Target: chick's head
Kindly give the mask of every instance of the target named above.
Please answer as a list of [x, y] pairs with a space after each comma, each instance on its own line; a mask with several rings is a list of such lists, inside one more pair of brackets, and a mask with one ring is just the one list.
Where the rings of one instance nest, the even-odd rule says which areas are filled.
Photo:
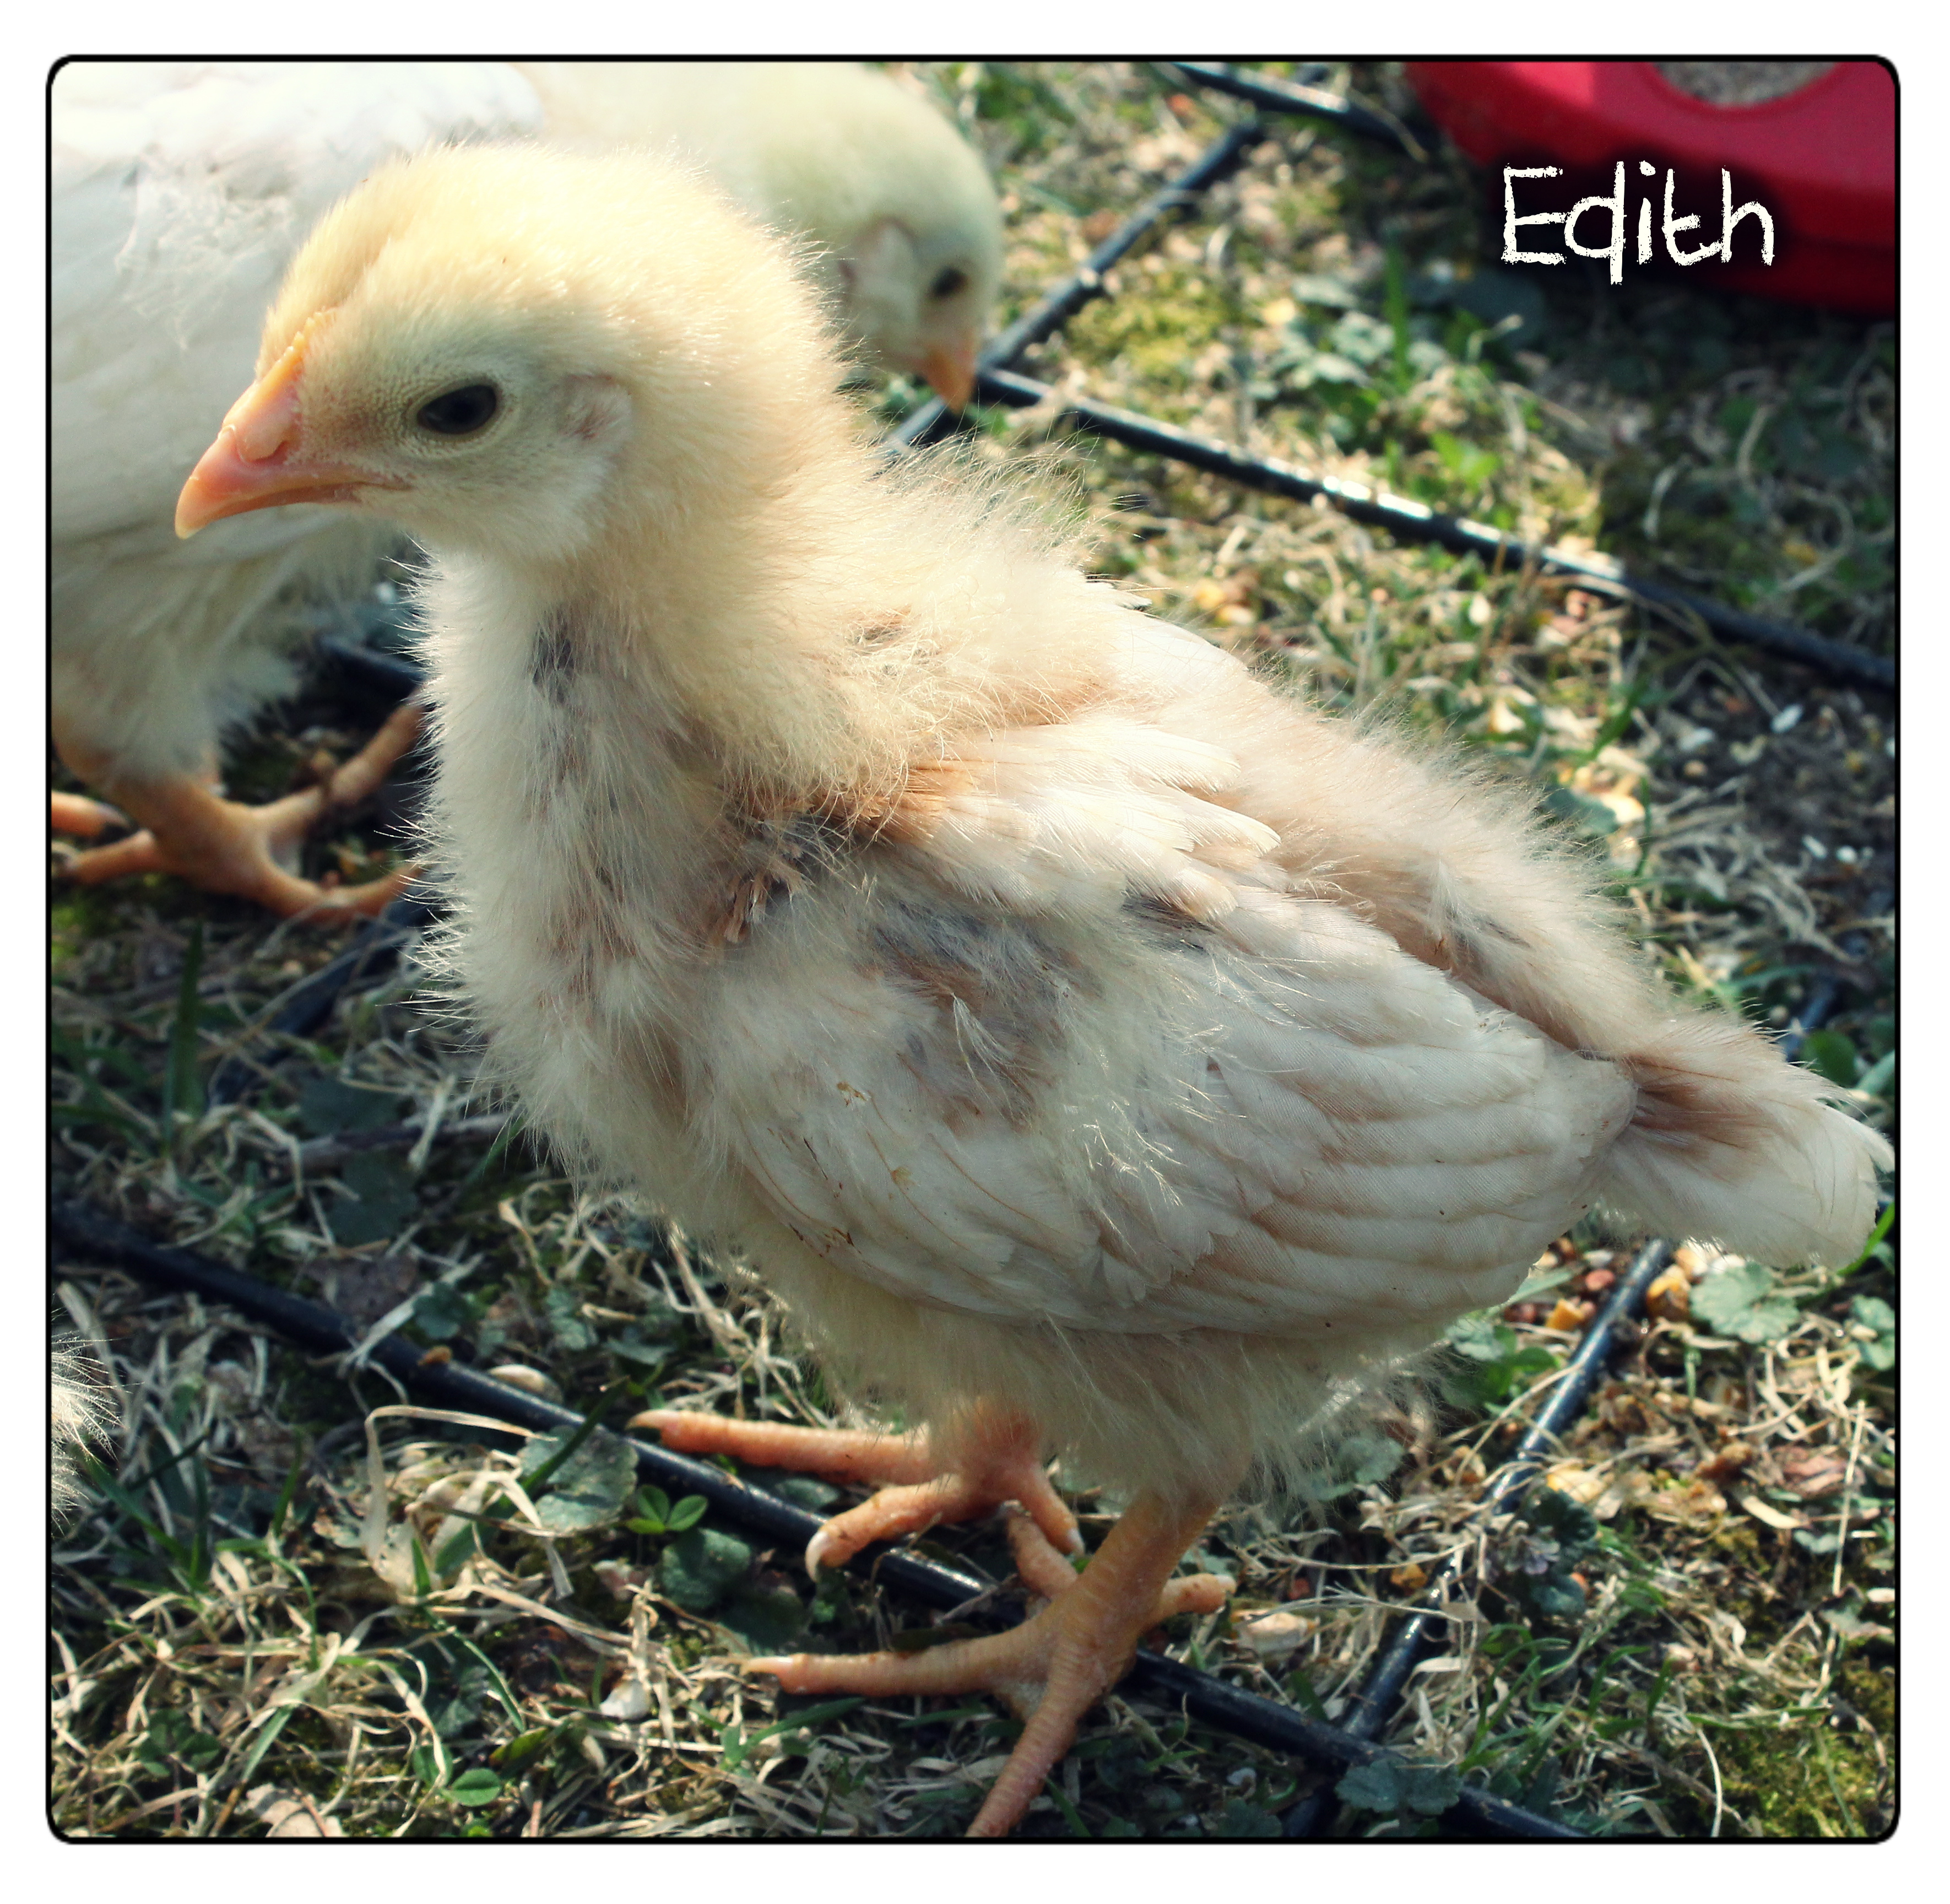
[[819, 269], [855, 347], [873, 362], [926, 379], [953, 408], [964, 407], [973, 391], [978, 349], [1002, 279], [1003, 223], [995, 189], [981, 158], [933, 108], [884, 76], [844, 64], [811, 61], [761, 67], [751, 70], [752, 103], [770, 105], [770, 125], [743, 139], [736, 170], [747, 176], [752, 196], [787, 229], [803, 232], [817, 249]]
[[545, 561], [572, 556], [628, 509], [677, 524], [701, 481], [724, 486], [729, 470], [755, 484], [793, 451], [793, 419], [808, 407], [766, 400], [768, 391], [829, 389], [836, 372], [808, 290], [785, 254], [693, 176], [641, 154], [585, 157], [516, 145], [438, 150], [385, 167], [334, 208], [294, 261], [265, 324], [257, 376], [183, 488], [176, 524], [184, 535], [218, 518], [297, 501], [328, 502], [386, 515], [435, 544]]
[[953, 409], [964, 408], [973, 394], [984, 319], [1000, 283], [1000, 246], [986, 227], [975, 223], [917, 234], [905, 221], [888, 217], [869, 225], [835, 256], [853, 332], [872, 342], [881, 362], [925, 379]]

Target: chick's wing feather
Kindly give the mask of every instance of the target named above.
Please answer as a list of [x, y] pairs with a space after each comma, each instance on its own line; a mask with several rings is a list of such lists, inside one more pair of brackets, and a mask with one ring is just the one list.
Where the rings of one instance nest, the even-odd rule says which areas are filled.
[[1219, 749], [1110, 714], [989, 737], [927, 775], [925, 827], [887, 828], [866, 852], [874, 877], [830, 899], [811, 890], [743, 949], [728, 980], [715, 1083], [728, 1142], [771, 1211], [828, 1260], [908, 1298], [1016, 1320], [1117, 1332], [1211, 1326], [1260, 1332], [1442, 1313], [1498, 1298], [1559, 1226], [1633, 1108], [1632, 1089], [1611, 1065], [1579, 1058], [1415, 958], [1340, 905], [1292, 891], [1268, 858], [1272, 831], [1223, 804], [1235, 770]]

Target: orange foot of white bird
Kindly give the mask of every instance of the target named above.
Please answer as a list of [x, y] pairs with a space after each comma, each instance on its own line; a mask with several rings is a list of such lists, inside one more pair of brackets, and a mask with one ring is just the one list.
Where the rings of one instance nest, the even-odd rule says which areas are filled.
[[[285, 916], [307, 912], [376, 914], [410, 885], [417, 869], [401, 868], [380, 880], [350, 887], [314, 883], [295, 875], [286, 866], [308, 833], [329, 815], [350, 809], [371, 795], [417, 737], [422, 720], [420, 709], [410, 704], [396, 711], [366, 747], [322, 783], [260, 808], [226, 800], [210, 785], [186, 775], [151, 782], [123, 781], [115, 788], [129, 815], [144, 828], [126, 840], [79, 853], [66, 868], [69, 877], [88, 884], [154, 870], [176, 874], [205, 890], [238, 895]], [[61, 830], [92, 837], [123, 817], [114, 809], [67, 794], [52, 796], [52, 824]]]
[[1067, 1557], [1082, 1551], [1076, 1521], [1043, 1472], [1034, 1429], [1023, 1421], [994, 1416], [954, 1438], [955, 1466], [939, 1472], [925, 1439], [737, 1422], [690, 1411], [650, 1410], [629, 1425], [658, 1429], [668, 1445], [691, 1453], [727, 1453], [759, 1465], [798, 1469], [843, 1480], [889, 1482], [867, 1502], [825, 1522], [808, 1547], [808, 1568], [839, 1564], [868, 1544], [1014, 1503], [1008, 1528], [1020, 1578], [1049, 1603], [1012, 1631], [911, 1653], [755, 1658], [743, 1662], [746, 1670], [772, 1674], [789, 1692], [861, 1692], [871, 1696], [988, 1692], [1004, 1700], [1025, 1720], [1025, 1731], [970, 1830], [971, 1837], [1002, 1837], [1014, 1828], [1070, 1744], [1081, 1717], [1128, 1669], [1141, 1634], [1175, 1613], [1217, 1611], [1230, 1587], [1217, 1575], [1168, 1578], [1217, 1505], [1217, 1498], [1174, 1510], [1151, 1494], [1140, 1495], [1079, 1576]]

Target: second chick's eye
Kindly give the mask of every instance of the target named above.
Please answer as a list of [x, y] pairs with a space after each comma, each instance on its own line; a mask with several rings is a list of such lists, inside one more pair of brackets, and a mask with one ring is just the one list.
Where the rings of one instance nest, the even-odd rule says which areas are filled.
[[936, 299], [943, 299], [954, 296], [964, 288], [969, 282], [967, 273], [958, 267], [951, 266], [944, 269], [936, 277], [930, 288], [930, 297]]
[[473, 434], [485, 426], [494, 418], [499, 407], [499, 394], [493, 385], [475, 382], [453, 389], [429, 400], [417, 411], [415, 419], [419, 426], [435, 434], [455, 438]]

